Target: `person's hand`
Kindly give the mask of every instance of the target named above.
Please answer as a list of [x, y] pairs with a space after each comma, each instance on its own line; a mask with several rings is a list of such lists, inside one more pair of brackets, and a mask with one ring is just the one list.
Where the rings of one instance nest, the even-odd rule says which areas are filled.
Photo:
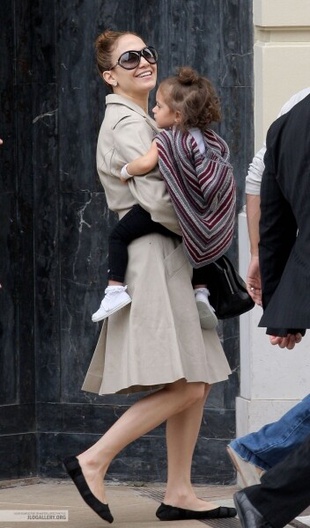
[[130, 178], [123, 178], [121, 175], [120, 180], [123, 184], [127, 184], [129, 179]]
[[286, 348], [290, 350], [294, 348], [296, 344], [300, 343], [302, 339], [302, 335], [299, 333], [295, 334], [287, 334], [289, 335], [283, 337], [277, 336], [269, 336], [270, 342], [273, 345], [278, 345], [281, 349]]
[[0, 137], [0, 145], [4, 144], [3, 143], [3, 141]]
[[258, 256], [252, 256], [248, 269], [246, 284], [248, 293], [256, 304], [262, 306], [262, 300], [261, 279], [259, 265], [259, 260]]

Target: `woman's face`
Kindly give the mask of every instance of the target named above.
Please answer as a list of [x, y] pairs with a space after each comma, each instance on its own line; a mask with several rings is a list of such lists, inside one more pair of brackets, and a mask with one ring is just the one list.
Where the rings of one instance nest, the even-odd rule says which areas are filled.
[[134, 35], [127, 34], [121, 37], [120, 37], [112, 54], [112, 62], [113, 66], [116, 65], [109, 73], [112, 85], [113, 87], [113, 82], [118, 84], [114, 87], [114, 93], [134, 98], [146, 95], [155, 87], [157, 79], [157, 64], [151, 64], [142, 56], [140, 57], [140, 61], [137, 67], [131, 70], [126, 70], [116, 63], [122, 54], [128, 51], [140, 51], [146, 47], [146, 45], [142, 39]]

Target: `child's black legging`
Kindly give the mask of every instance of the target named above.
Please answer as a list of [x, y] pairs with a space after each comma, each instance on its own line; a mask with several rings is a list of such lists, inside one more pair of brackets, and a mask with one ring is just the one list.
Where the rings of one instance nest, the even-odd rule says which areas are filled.
[[128, 262], [128, 245], [134, 240], [145, 235], [153, 233], [159, 233], [169, 237], [177, 235], [160, 224], [153, 221], [150, 214], [137, 203], [115, 226], [109, 236], [109, 258], [108, 262], [109, 266], [108, 275], [109, 280], [114, 280], [123, 283]]
[[[171, 237], [177, 237], [177, 235], [159, 223], [153, 221], [150, 214], [137, 203], [115, 226], [109, 236], [109, 240], [108, 279], [117, 281], [123, 283], [128, 262], [128, 245], [134, 240], [142, 236], [153, 233], [157, 233]], [[205, 284], [207, 279], [206, 268], [209, 266], [205, 266], [198, 269], [193, 269], [193, 284]]]

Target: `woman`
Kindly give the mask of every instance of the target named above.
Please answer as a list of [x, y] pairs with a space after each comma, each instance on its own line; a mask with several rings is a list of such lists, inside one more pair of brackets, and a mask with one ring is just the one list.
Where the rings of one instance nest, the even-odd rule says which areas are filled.
[[[190, 479], [192, 458], [202, 420], [204, 404], [212, 383], [227, 379], [230, 371], [216, 331], [202, 331], [191, 285], [191, 269], [183, 251], [179, 236], [170, 237], [155, 233], [138, 239], [130, 244], [126, 281], [133, 298], [132, 303], [108, 318], [103, 326], [96, 349], [83, 386], [84, 390], [101, 394], [152, 391], [129, 408], [95, 444], [79, 455], [65, 460], [66, 468], [82, 496], [91, 508], [108, 522], [114, 521], [107, 503], [103, 479], [113, 458], [130, 443], [166, 421], [168, 479], [164, 500], [156, 512], [157, 517], [162, 520], [231, 517], [237, 515], [234, 508], [219, 507], [196, 497]], [[163, 181], [156, 169], [144, 177], [132, 179], [127, 185], [121, 184], [120, 173], [124, 164], [147, 151], [157, 130], [155, 122], [147, 115], [149, 93], [156, 86], [157, 72], [157, 53], [135, 34], [109, 31], [99, 36], [96, 42], [98, 68], [103, 79], [114, 91], [106, 98], [107, 108], [98, 138], [97, 165], [99, 176], [104, 187], [109, 208], [123, 217], [137, 202], [150, 213], [153, 219], [180, 236], [180, 229]]]

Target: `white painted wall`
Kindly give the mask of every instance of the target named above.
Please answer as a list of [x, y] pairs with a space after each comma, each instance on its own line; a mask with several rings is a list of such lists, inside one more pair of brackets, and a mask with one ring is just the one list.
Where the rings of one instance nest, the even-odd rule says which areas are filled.
[[[253, 0], [254, 48], [254, 106], [255, 150], [259, 150], [263, 144], [268, 128], [277, 116], [282, 106], [293, 94], [310, 85], [310, 0]], [[241, 436], [277, 419], [304, 396], [310, 392], [310, 329], [302, 342], [291, 351], [279, 349], [270, 345], [264, 330], [257, 327], [262, 311], [258, 306], [240, 318], [240, 335], [241, 367], [240, 394], [236, 403], [237, 436]], [[239, 214], [239, 251], [240, 273], [245, 279], [249, 260], [249, 247], [245, 212]]]
[[[257, 328], [263, 310], [257, 306], [253, 310], [240, 317], [240, 359], [241, 363], [240, 376], [240, 395], [237, 399], [237, 437], [256, 430], [266, 423], [274, 421], [306, 395], [310, 392], [310, 329], [307, 333], [303, 341], [291, 351], [270, 345], [264, 328]], [[249, 259], [249, 247], [245, 213], [240, 213], [239, 218], [239, 251], [240, 273], [245, 280]]]

